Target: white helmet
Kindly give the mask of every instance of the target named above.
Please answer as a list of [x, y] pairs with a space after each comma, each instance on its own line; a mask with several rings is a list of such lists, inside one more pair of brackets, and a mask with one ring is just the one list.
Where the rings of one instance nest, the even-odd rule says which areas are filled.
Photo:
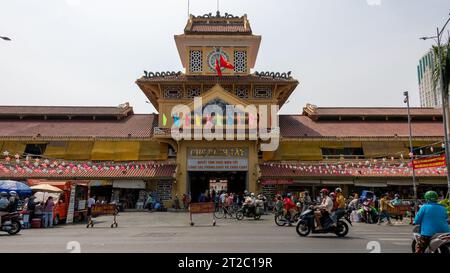
[[253, 193], [251, 193], [251, 197], [254, 197], [256, 195]]
[[11, 191], [8, 193], [12, 196], [17, 196], [17, 193], [15, 191]]
[[338, 187], [338, 188], [335, 189], [336, 194], [337, 193], [341, 193], [342, 191], [342, 189]]
[[8, 195], [6, 191], [5, 193], [4, 191], [0, 193], [0, 196], [5, 197]]

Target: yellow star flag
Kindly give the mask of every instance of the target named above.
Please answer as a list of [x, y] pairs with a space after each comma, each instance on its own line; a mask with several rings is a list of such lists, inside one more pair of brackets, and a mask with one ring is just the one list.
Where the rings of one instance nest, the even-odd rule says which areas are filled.
[[201, 126], [201, 117], [199, 115], [195, 115], [195, 121], [197, 126]]
[[163, 125], [164, 126], [166, 126], [167, 122], [167, 118], [165, 114], [163, 114], [163, 119], [162, 117]]
[[217, 116], [216, 114], [216, 125], [220, 125], [219, 126], [223, 125], [223, 119], [222, 115], [218, 114]]

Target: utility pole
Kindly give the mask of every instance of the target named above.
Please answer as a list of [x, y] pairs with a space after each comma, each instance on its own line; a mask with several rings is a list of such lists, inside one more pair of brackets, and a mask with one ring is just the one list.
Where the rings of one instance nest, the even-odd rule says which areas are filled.
[[414, 155], [414, 151], [412, 141], [412, 130], [411, 117], [410, 110], [409, 95], [408, 91], [405, 91], [404, 94], [405, 98], [403, 102], [407, 104], [408, 122], [409, 128], [409, 132], [410, 156], [410, 160], [412, 168], [413, 176], [413, 181], [414, 201], [416, 205], [417, 203], [417, 190], [416, 177], [415, 170], [413, 166]]

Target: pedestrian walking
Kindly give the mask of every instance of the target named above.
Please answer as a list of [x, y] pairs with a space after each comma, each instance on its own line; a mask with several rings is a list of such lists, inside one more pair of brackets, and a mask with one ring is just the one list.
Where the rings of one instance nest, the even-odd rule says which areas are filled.
[[385, 218], [387, 219], [388, 223], [388, 225], [392, 225], [391, 221], [390, 220], [390, 216], [388, 210], [389, 206], [390, 208], [394, 208], [392, 204], [389, 202], [388, 198], [388, 194], [383, 194], [381, 199], [380, 200], [380, 210], [378, 222], [377, 224], [380, 225], [382, 220]]
[[88, 223], [91, 223], [92, 221], [92, 208], [95, 204], [95, 195], [92, 195], [88, 200], [87, 205], [88, 209], [87, 207], [87, 217]]
[[47, 199], [47, 200], [44, 207], [44, 228], [53, 228], [53, 212], [54, 204], [53, 197], [49, 196]]

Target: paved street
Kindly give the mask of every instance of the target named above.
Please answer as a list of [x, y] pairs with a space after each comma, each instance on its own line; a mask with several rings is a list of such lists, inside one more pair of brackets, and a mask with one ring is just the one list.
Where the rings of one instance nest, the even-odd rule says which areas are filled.
[[0, 233], [0, 252], [68, 252], [67, 243], [71, 241], [80, 242], [81, 252], [230, 252], [249, 252], [266, 253], [289, 252], [330, 252], [334, 253], [351, 252], [371, 252], [367, 248], [368, 243], [372, 241], [380, 242], [381, 252], [393, 253], [410, 252], [411, 236], [412, 227], [406, 224], [391, 226], [368, 225], [363, 223], [355, 223], [346, 238], [338, 238], [332, 234], [324, 235], [315, 235], [304, 238], [297, 236], [294, 227], [279, 227], [275, 225], [272, 215], [264, 215], [261, 221], [226, 219], [218, 220], [217, 226], [212, 227], [212, 217], [203, 214], [194, 216], [195, 227], [189, 226], [189, 213], [171, 213], [125, 212], [118, 216], [119, 227], [115, 229], [110, 228], [111, 216], [104, 216], [96, 218], [97, 225], [92, 229], [86, 229], [85, 225], [62, 225], [52, 229], [30, 229], [22, 230], [18, 236], [9, 236], [5, 233]]

